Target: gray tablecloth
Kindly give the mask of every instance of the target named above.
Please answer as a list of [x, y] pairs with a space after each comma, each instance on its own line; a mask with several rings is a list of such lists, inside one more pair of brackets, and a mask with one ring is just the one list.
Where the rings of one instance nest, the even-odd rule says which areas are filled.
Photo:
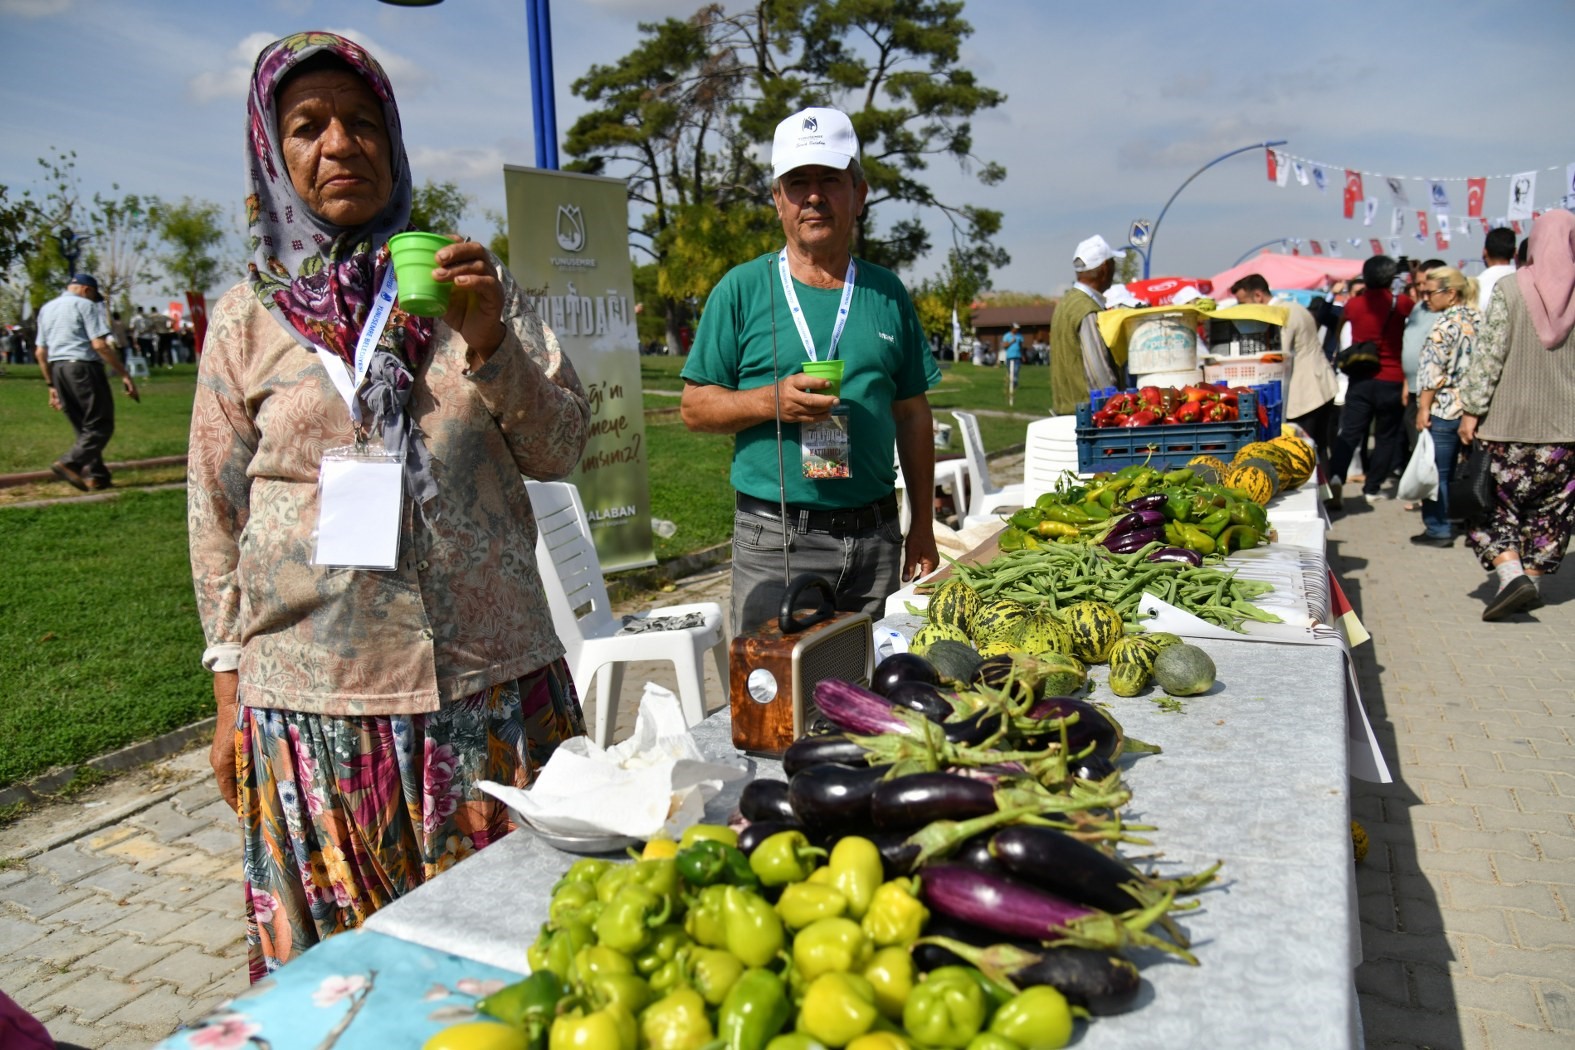
[[[1161, 871], [1195, 870], [1223, 858], [1223, 881], [1199, 897], [1203, 906], [1183, 919], [1202, 965], [1194, 968], [1152, 951], [1134, 953], [1146, 980], [1142, 1005], [1124, 1016], [1098, 1019], [1077, 1044], [1085, 1050], [1195, 1047], [1344, 1048], [1360, 1044], [1353, 983], [1354, 878], [1350, 846], [1343, 657], [1337, 649], [1209, 640], [1202, 645], [1215, 658], [1220, 683], [1213, 694], [1187, 701], [1183, 714], [1167, 714], [1143, 698], [1113, 700], [1113, 710], [1132, 736], [1163, 746], [1164, 754], [1126, 759], [1127, 779], [1133, 791], [1132, 821], [1159, 825], [1152, 837]], [[524, 952], [544, 918], [550, 885], [573, 858], [519, 833], [475, 856], [372, 917], [369, 928], [493, 964], [524, 970]], [[734, 757], [724, 712], [695, 729], [707, 753]], [[718, 818], [735, 805], [739, 782], [709, 807]], [[776, 763], [755, 762], [756, 776], [781, 777]]]

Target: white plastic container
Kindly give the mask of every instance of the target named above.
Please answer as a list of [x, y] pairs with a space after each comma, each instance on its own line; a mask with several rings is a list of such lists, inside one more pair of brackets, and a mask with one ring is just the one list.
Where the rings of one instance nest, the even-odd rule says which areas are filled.
[[1204, 371], [1200, 366], [1193, 369], [1140, 374], [1132, 373], [1132, 386], [1139, 387], [1151, 385], [1161, 387], [1179, 387], [1198, 384], [1204, 381]]
[[1184, 312], [1151, 315], [1133, 323], [1128, 340], [1128, 372], [1135, 375], [1192, 371], [1197, 367], [1198, 337], [1193, 325]]

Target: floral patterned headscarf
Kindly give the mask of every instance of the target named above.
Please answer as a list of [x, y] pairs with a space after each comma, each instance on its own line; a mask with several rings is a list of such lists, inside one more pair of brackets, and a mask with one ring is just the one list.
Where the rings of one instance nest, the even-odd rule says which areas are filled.
[[[390, 264], [387, 240], [408, 227], [412, 200], [412, 181], [392, 87], [378, 62], [355, 42], [328, 32], [303, 32], [267, 44], [256, 60], [248, 98], [248, 172], [247, 221], [252, 257], [248, 265], [248, 282], [260, 302], [304, 348], [327, 350], [353, 368], [355, 349], [371, 304]], [[363, 227], [342, 228], [313, 213], [296, 192], [286, 168], [278, 132], [277, 89], [289, 70], [323, 51], [336, 56], [364, 80], [381, 103], [390, 147], [392, 192], [381, 212]], [[385, 448], [405, 451], [407, 470], [420, 503], [435, 494], [427, 451], [402, 410], [414, 375], [425, 358], [433, 335], [433, 321], [409, 315], [396, 306], [380, 339], [354, 414], [383, 433]]]

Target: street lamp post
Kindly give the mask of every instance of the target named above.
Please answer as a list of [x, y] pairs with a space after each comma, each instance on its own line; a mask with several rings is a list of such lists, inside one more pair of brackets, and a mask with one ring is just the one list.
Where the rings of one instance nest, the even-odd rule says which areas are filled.
[[1286, 244], [1291, 239], [1283, 237], [1269, 240], [1254, 246], [1241, 255], [1232, 265], [1238, 265], [1262, 250], [1277, 244]]
[[74, 275], [77, 270], [77, 265], [85, 238], [80, 237], [70, 227], [63, 227], [54, 236], [61, 254], [66, 264], [68, 275]]
[[[536, 167], [555, 171], [559, 168], [549, 0], [525, 0], [526, 7]], [[405, 7], [435, 6], [444, 0], [380, 0], [386, 4]]]
[[1141, 252], [1144, 263], [1144, 279], [1150, 277], [1150, 264], [1152, 256], [1153, 240], [1170, 206], [1179, 195], [1194, 179], [1213, 166], [1231, 157], [1250, 151], [1284, 145], [1289, 140], [1274, 140], [1249, 145], [1228, 152], [1210, 161], [1191, 174], [1173, 193], [1162, 208], [1149, 233], [1147, 251]]

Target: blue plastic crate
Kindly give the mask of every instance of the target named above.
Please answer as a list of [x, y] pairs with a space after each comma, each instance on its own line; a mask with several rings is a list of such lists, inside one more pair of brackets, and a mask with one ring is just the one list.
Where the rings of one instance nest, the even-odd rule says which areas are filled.
[[1128, 465], [1145, 463], [1158, 469], [1171, 469], [1184, 465], [1196, 455], [1209, 455], [1229, 461], [1241, 447], [1257, 439], [1256, 398], [1250, 395], [1240, 397], [1238, 407], [1241, 418], [1233, 422], [1127, 427], [1096, 428], [1090, 424], [1095, 405], [1101, 406], [1118, 391], [1107, 389], [1091, 393], [1092, 402], [1079, 405], [1077, 437], [1079, 473], [1090, 473], [1118, 470]]

